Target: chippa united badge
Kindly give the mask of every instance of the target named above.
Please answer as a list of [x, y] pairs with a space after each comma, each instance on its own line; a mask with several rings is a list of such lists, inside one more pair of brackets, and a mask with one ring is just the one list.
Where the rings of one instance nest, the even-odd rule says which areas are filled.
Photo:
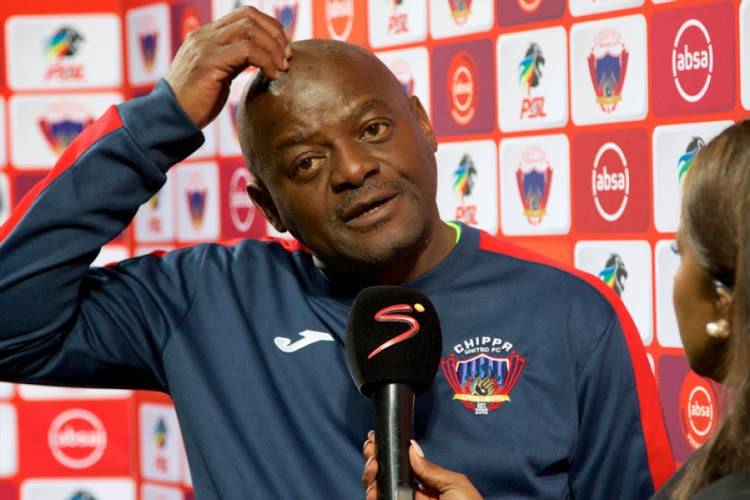
[[453, 399], [459, 401], [468, 409], [479, 415], [487, 414], [510, 400], [509, 394], [518, 380], [525, 364], [525, 359], [514, 353], [506, 357], [499, 357], [484, 353], [478, 354], [459, 361], [453, 353], [441, 361], [441, 367], [445, 376], [455, 393]]

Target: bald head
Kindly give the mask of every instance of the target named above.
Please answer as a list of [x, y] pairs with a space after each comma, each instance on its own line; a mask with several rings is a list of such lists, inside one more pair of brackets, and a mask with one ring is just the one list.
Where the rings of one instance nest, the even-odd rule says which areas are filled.
[[323, 98], [323, 88], [336, 86], [336, 92], [347, 93], [356, 92], [355, 81], [344, 77], [351, 75], [365, 76], [396, 95], [400, 101], [392, 104], [408, 106], [408, 98], [400, 83], [387, 66], [371, 52], [362, 47], [341, 41], [320, 39], [299, 40], [292, 43], [292, 56], [289, 62], [289, 70], [281, 73], [278, 80], [269, 80], [259, 70], [246, 86], [239, 103], [237, 114], [238, 133], [240, 145], [248, 166], [256, 177], [261, 176], [264, 159], [264, 145], [257, 142], [256, 129], [265, 126], [266, 117], [262, 110], [271, 100], [279, 102], [282, 97], [286, 100], [286, 106], [279, 111], [284, 111], [297, 101], [305, 101], [300, 104], [312, 106], [327, 103], [314, 101]]

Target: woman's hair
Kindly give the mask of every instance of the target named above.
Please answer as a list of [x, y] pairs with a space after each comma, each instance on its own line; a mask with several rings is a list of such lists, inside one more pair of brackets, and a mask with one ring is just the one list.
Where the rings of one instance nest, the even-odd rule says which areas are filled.
[[698, 152], [685, 180], [682, 207], [682, 229], [701, 266], [711, 279], [719, 280], [731, 289], [734, 298], [729, 314], [729, 336], [723, 371], [725, 378], [723, 382], [732, 390], [732, 398], [720, 427], [690, 461], [671, 494], [674, 499], [683, 500], [724, 476], [739, 471], [750, 471], [750, 119], [729, 127]]

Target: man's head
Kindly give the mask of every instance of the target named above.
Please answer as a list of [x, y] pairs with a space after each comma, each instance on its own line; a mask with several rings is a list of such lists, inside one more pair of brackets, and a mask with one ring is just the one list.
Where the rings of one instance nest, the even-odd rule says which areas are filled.
[[245, 159], [255, 178], [248, 186], [248, 191], [255, 204], [278, 230], [287, 230], [311, 250], [319, 267], [331, 278], [340, 282], [349, 278], [355, 283], [393, 282], [413, 278], [435, 265], [450, 249], [448, 233], [440, 220], [435, 200], [437, 177], [435, 155], [437, 143], [427, 115], [416, 97], [408, 97], [397, 80], [384, 64], [371, 53], [355, 45], [327, 40], [307, 40], [294, 43], [289, 69], [276, 82], [259, 75], [246, 88], [238, 110], [239, 139]]

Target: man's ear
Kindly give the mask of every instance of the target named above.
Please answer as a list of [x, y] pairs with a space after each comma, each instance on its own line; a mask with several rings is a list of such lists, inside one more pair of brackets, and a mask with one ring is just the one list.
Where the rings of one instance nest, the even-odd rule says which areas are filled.
[[247, 191], [253, 203], [256, 207], [278, 232], [285, 232], [286, 229], [279, 216], [278, 211], [272, 198], [264, 185], [254, 178], [247, 185]]
[[411, 110], [424, 134], [432, 146], [433, 152], [436, 152], [438, 147], [438, 143], [428, 115], [417, 96], [411, 96], [410, 99]]

